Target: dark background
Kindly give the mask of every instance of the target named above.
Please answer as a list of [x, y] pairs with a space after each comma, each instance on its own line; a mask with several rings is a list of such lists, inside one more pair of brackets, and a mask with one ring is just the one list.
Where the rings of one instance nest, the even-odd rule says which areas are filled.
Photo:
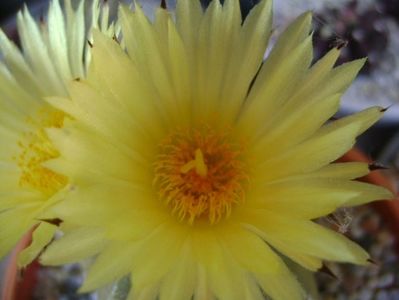
[[26, 1], [20, 0], [1, 0], [0, 3], [0, 21], [2, 22], [9, 17], [15, 14], [18, 10], [23, 4], [24, 2], [27, 3], [32, 3], [38, 1], [36, 0], [24, 0]]

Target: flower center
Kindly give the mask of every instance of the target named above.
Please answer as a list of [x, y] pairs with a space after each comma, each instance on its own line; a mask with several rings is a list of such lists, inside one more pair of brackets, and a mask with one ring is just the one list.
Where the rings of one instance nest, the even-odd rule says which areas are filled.
[[208, 128], [187, 132], [179, 131], [167, 137], [161, 144], [159, 150], [159, 155], [155, 164], [155, 178], [154, 183], [158, 188], [160, 197], [171, 209], [174, 214], [181, 220], [185, 220], [192, 224], [196, 219], [207, 218], [211, 224], [217, 223], [221, 218], [230, 216], [233, 205], [244, 202], [245, 187], [248, 180], [245, 170], [245, 166], [241, 158], [243, 150], [242, 144], [233, 143], [229, 140], [227, 134], [220, 134]]
[[49, 139], [44, 129], [50, 127], [62, 128], [65, 115], [59, 111], [51, 111], [47, 110], [40, 111], [37, 118], [27, 120], [32, 129], [31, 131], [24, 132], [18, 143], [20, 150], [19, 154], [14, 157], [21, 171], [19, 183], [20, 187], [29, 187], [37, 190], [48, 196], [53, 194], [66, 184], [67, 180], [65, 176], [56, 173], [42, 165], [45, 161], [56, 158], [59, 154]]

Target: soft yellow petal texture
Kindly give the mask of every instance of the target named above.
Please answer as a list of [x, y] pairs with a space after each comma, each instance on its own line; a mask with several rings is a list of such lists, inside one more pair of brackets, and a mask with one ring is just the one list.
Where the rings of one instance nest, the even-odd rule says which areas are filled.
[[222, 117], [228, 116], [231, 111], [231, 115], [237, 115], [243, 103], [243, 100], [247, 93], [252, 80], [260, 68], [268, 41], [272, 31], [272, 1], [262, 1], [250, 11], [248, 16], [246, 17], [238, 40], [238, 44], [234, 46], [231, 59], [232, 62], [237, 62], [239, 64], [229, 63], [230, 68], [226, 72], [227, 76], [226, 81], [222, 95], [224, 95], [223, 104], [223, 110], [227, 110], [227, 113], [223, 114]]
[[[135, 270], [134, 281], [134, 287], [139, 291], [143, 290], [146, 286], [156, 283], [170, 270], [171, 266], [177, 259], [176, 253], [181, 249], [184, 240], [181, 230], [173, 224], [165, 224], [160, 226], [146, 237], [137, 242], [114, 242], [108, 246], [99, 254], [91, 268], [84, 284], [80, 289], [82, 292], [92, 290], [120, 278], [132, 270]], [[158, 245], [163, 245], [161, 252]], [[149, 257], [153, 258], [150, 260], [146, 259]]]
[[321, 101], [335, 94], [342, 94], [354, 79], [364, 64], [365, 60], [362, 59], [343, 64], [333, 69], [334, 64], [339, 56], [340, 51], [336, 49], [333, 49], [310, 68], [308, 73], [304, 77], [294, 97], [288, 101], [286, 105], [288, 109], [291, 109], [307, 102], [314, 101], [313, 99], [318, 99]]
[[[351, 123], [346, 126], [342, 127], [323, 135], [315, 136], [295, 147], [289, 148], [284, 152], [271, 158], [264, 158], [267, 160], [256, 167], [254, 167], [254, 180], [263, 182], [275, 180], [291, 175], [295, 175], [314, 171], [322, 167], [335, 160], [352, 148], [354, 144], [356, 135], [360, 127], [357, 123]], [[254, 152], [254, 157], [260, 157], [258, 153]], [[273, 172], [266, 172], [269, 170], [273, 170]], [[257, 160], [254, 164], [258, 164]]]
[[209, 281], [207, 280], [205, 268], [200, 264], [199, 264], [195, 271], [196, 271], [197, 275], [197, 286], [195, 291], [194, 298], [196, 300], [203, 299], [207, 299], [214, 300], [215, 298], [214, 294], [211, 291], [209, 285]]
[[[241, 19], [238, 1], [234, 0], [226, 5], [222, 5], [217, 1], [212, 1], [205, 12], [199, 28], [194, 70], [196, 70], [194, 89], [193, 109], [199, 113], [193, 116], [195, 122], [203, 122], [202, 117], [198, 120], [198, 116], [208, 116], [215, 118], [214, 114], [218, 113], [218, 107], [233, 99], [226, 98], [223, 92], [226, 88], [223, 85], [228, 84], [227, 88], [231, 88], [235, 84], [224, 77], [224, 74], [229, 74], [227, 69], [235, 67], [238, 61], [234, 60], [227, 54], [225, 49], [232, 49], [228, 52], [234, 52], [239, 35]], [[223, 112], [228, 118], [232, 117], [227, 110]], [[242, 83], [234, 83], [240, 87]]]
[[[75, 58], [83, 57], [86, 42], [83, 37], [85, 36], [85, 28], [84, 1], [81, 1], [76, 9], [76, 13], [75, 13], [70, 0], [64, 1], [65, 8], [66, 20], [66, 35], [68, 38], [69, 45], [68, 50], [68, 56], [70, 63], [71, 75], [75, 78], [84, 76], [86, 71], [85, 66], [80, 63], [79, 59]], [[92, 18], [93, 21], [96, 18]]]
[[[262, 241], [260, 237], [249, 231], [245, 231], [241, 228], [235, 227], [231, 227], [227, 230], [223, 230], [220, 235], [226, 250], [230, 252], [241, 265], [245, 269], [252, 273], [254, 277], [265, 292], [274, 299], [302, 299], [302, 290], [299, 284], [286, 267], [285, 264], [277, 254], [269, 248], [268, 244]], [[274, 284], [267, 284], [271, 281]], [[248, 279], [248, 284], [252, 280]], [[257, 256], [256, 260], [252, 259]], [[284, 281], [280, 280], [284, 277]], [[287, 291], [283, 292], [284, 288]]]
[[349, 179], [349, 180], [356, 179], [362, 177], [366, 175], [370, 172], [368, 163], [356, 162], [347, 162], [345, 163], [335, 163], [327, 165], [323, 167], [316, 171], [309, 173], [297, 176], [287, 178], [286, 180], [296, 179], [303, 178], [326, 178]]
[[270, 276], [262, 274], [256, 274], [255, 277], [257, 282], [260, 286], [272, 299], [277, 300], [287, 300], [285, 299], [299, 300], [304, 299], [304, 293], [298, 281], [292, 273], [287, 268], [284, 273], [278, 276]]
[[360, 112], [347, 116], [336, 121], [328, 124], [322, 128], [318, 133], [318, 135], [322, 135], [327, 134], [339, 128], [345, 127], [350, 124], [359, 124], [360, 126], [357, 135], [361, 134], [369, 128], [380, 119], [383, 114], [384, 110], [379, 107], [371, 107]]
[[381, 187], [361, 182], [327, 178], [324, 179], [318, 178], [287, 180], [266, 185], [248, 193], [251, 201], [248, 205], [254, 207], [267, 209], [276, 213], [287, 215], [295, 218], [310, 219], [314, 219], [328, 214], [343, 206], [351, 206], [366, 203], [375, 200], [389, 199], [393, 196], [389, 191]]
[[[272, 119], [264, 130], [264, 134], [260, 137], [259, 141], [255, 146], [257, 150], [267, 156], [272, 156], [308, 138], [326, 121], [337, 111], [340, 100], [340, 95], [347, 87], [347, 81], [352, 80], [359, 70], [363, 63], [363, 60], [352, 62], [334, 69], [327, 73], [330, 69], [331, 63], [335, 60], [335, 56], [327, 54], [325, 58], [319, 62], [309, 71], [309, 75], [304, 77], [304, 83], [299, 87], [296, 95], [290, 99], [287, 103]], [[364, 119], [379, 118], [378, 107], [364, 112]], [[364, 129], [369, 127], [370, 122], [365, 122], [363, 126]], [[318, 78], [313, 78], [314, 73]], [[358, 134], [364, 131], [360, 130]], [[328, 59], [333, 56], [332, 60]], [[342, 121], [335, 124], [343, 123]], [[322, 63], [326, 60], [326, 64]], [[311, 86], [308, 82], [312, 82]]]
[[[230, 226], [224, 230], [220, 230], [219, 234], [222, 243], [226, 250], [228, 250], [236, 261], [240, 264], [242, 268], [254, 273], [263, 273], [271, 275], [281, 274], [282, 270], [282, 263], [273, 250], [257, 236], [244, 230], [238, 226]], [[258, 259], [253, 260], [254, 256]]]
[[270, 156], [276, 155], [283, 150], [295, 145], [314, 134], [328, 119], [336, 113], [339, 107], [341, 95], [339, 93], [325, 99], [313, 98], [308, 99], [307, 103], [303, 103], [299, 106], [290, 106], [288, 105], [280, 111], [280, 118], [276, 116], [267, 131], [264, 132], [259, 142], [255, 147], [264, 151]]
[[[17, 81], [25, 83], [24, 87], [29, 91], [31, 91], [35, 94], [40, 94], [39, 84], [36, 78], [31, 70], [26, 63], [22, 55], [18, 49], [6, 36], [3, 31], [0, 30], [0, 49], [3, 56], [4, 62], [8, 70]], [[3, 65], [2, 62], [0, 65]], [[18, 90], [15, 91], [18, 92]]]
[[35, 224], [31, 219], [38, 207], [27, 206], [19, 209], [12, 209], [0, 212], [0, 257], [4, 257], [15, 245], [22, 236]]
[[195, 53], [197, 40], [196, 39], [199, 28], [202, 18], [202, 9], [201, 5], [199, 1], [177, 1], [176, 6], [176, 25], [183, 40], [187, 48], [187, 53]]
[[66, 91], [61, 80], [59, 78], [51, 60], [48, 59], [48, 55], [47, 49], [39, 28], [32, 16], [28, 12], [26, 7], [24, 12], [19, 14], [17, 19], [19, 26], [19, 34], [21, 39], [21, 43], [24, 50], [24, 55], [33, 72], [41, 75], [42, 91], [43, 94], [58, 94], [65, 95]]
[[[132, 267], [134, 279], [133, 285], [139, 291], [143, 289], [147, 286], [156, 284], [162, 281], [162, 278], [175, 266], [177, 261], [179, 258], [175, 253], [180, 253], [188, 234], [188, 228], [182, 227], [175, 223], [165, 222], [146, 237], [140, 241], [136, 252], [132, 253], [133, 259]], [[162, 245], [162, 250], [160, 251], [159, 245]], [[150, 260], [146, 259], [149, 257], [153, 258]]]
[[311, 14], [305, 13], [289, 26], [279, 39], [269, 56], [264, 63], [258, 75], [249, 95], [241, 117], [239, 121], [241, 125], [246, 127], [249, 132], [255, 131], [259, 131], [282, 103], [291, 95], [307, 67], [308, 68], [312, 58], [311, 38], [309, 35], [310, 30]]
[[[98, 31], [94, 31], [94, 46], [92, 50], [92, 55], [98, 57], [91, 66], [92, 70], [89, 80], [93, 89], [97, 89], [101, 86], [104, 94], [97, 101], [103, 100], [104, 105], [108, 104], [110, 109], [118, 109], [114, 107], [119, 105], [127, 110], [124, 120], [118, 120], [126, 125], [126, 132], [125, 141], [131, 136], [133, 130], [140, 132], [145, 136], [140, 138], [143, 140], [149, 135], [155, 140], [159, 140], [160, 136], [164, 133], [162, 128], [159, 123], [151, 122], [151, 118], [162, 118], [163, 111], [159, 111], [158, 95], [154, 93], [153, 86], [149, 84], [139, 71], [138, 66], [133, 62], [129, 58], [116, 42], [107, 38]], [[91, 111], [89, 106], [89, 102], [86, 110]], [[142, 99], [147, 99], [144, 105]]]
[[[98, 27], [111, 36], [116, 33], [115, 25], [102, 21], [102, 25], [98, 26], [100, 16], [106, 19], [109, 12], [97, 1], [93, 1], [94, 5], [91, 9], [85, 9], [83, 0], [79, 2], [77, 8], [72, 8], [70, 0], [63, 1], [65, 12], [61, 9], [59, 0], [52, 0], [49, 6], [48, 14], [41, 21], [35, 20], [26, 7], [17, 15], [17, 26], [21, 49], [19, 48], [0, 30], [0, 107], [0, 138], [2, 145], [0, 152], [0, 173], [2, 180], [0, 187], [0, 221], [7, 221], [1, 229], [1, 244], [0, 257], [4, 255], [29, 228], [38, 224], [43, 217], [54, 218], [47, 208], [62, 198], [63, 192], [56, 187], [59, 177], [41, 166], [40, 162], [47, 156], [56, 156], [57, 150], [53, 148], [44, 131], [44, 127], [54, 127], [59, 120], [53, 120], [55, 112], [42, 97], [53, 95], [60, 96], [68, 95], [67, 86], [70, 80], [76, 77], [85, 76], [89, 61], [86, 40], [93, 27]], [[33, 242], [20, 256], [19, 265], [26, 265], [39, 254], [40, 250], [51, 240], [54, 229], [49, 224], [41, 223], [33, 234]], [[89, 22], [86, 27], [85, 20]]]
[[[269, 243], [277, 248], [280, 243], [298, 253], [312, 256], [331, 261], [345, 262], [349, 262], [357, 264], [367, 264], [369, 256], [363, 249], [340, 234], [309, 221], [292, 218], [275, 214], [265, 210], [256, 210], [247, 213], [246, 220], [248, 227], [265, 239]], [[279, 249], [283, 252], [283, 249]]]
[[133, 289], [129, 294], [127, 298], [127, 300], [156, 300], [158, 297], [159, 290], [159, 286], [157, 285], [151, 285], [146, 287], [141, 290], [137, 290], [133, 288]]
[[[104, 190], [94, 186], [87, 188], [81, 187], [81, 190], [72, 191], [63, 202], [59, 203], [54, 209], [60, 217], [78, 225], [101, 226], [105, 226], [106, 235], [110, 238], [118, 240], [123, 240], [127, 239], [132, 240], [140, 239], [146, 236], [158, 226], [171, 217], [168, 214], [159, 208], [159, 204], [147, 195], [145, 191], [129, 188], [125, 188], [121, 185], [112, 186], [112, 182], [103, 182], [107, 186]], [[118, 205], [114, 205], [110, 207], [109, 203], [111, 199], [118, 199]], [[92, 197], [96, 197], [96, 205], [94, 206], [91, 201]]]
[[[162, 94], [165, 103], [164, 107], [167, 111], [169, 115], [169, 121], [173, 123], [177, 120], [178, 109], [175, 102], [180, 99], [175, 99], [175, 95], [168, 68], [166, 64], [168, 62], [163, 59], [163, 49], [166, 45], [161, 45], [161, 39], [142, 10], [139, 5], [135, 5], [135, 12], [132, 13], [129, 8], [122, 6], [120, 11], [120, 15], [122, 30], [126, 33], [124, 39], [128, 54], [136, 65], [140, 68], [141, 74], [152, 87], [155, 94], [158, 95]], [[180, 58], [184, 61], [184, 56]]]
[[343, 184], [344, 188], [345, 187], [356, 189], [359, 193], [359, 195], [349, 200], [344, 206], [354, 206], [367, 203], [373, 201], [377, 200], [392, 199], [395, 197], [392, 192], [383, 187], [372, 184], [357, 182], [348, 182]]
[[159, 300], [165, 300], [169, 299], [182, 300], [191, 299], [194, 293], [194, 290], [197, 284], [197, 275], [195, 271], [194, 271], [197, 267], [195, 261], [193, 257], [192, 251], [190, 243], [186, 241], [182, 247], [181, 252], [177, 254], [179, 258], [176, 264], [171, 271], [167, 274], [162, 282], [159, 293]]
[[[357, 137], [381, 116], [381, 108], [372, 108], [334, 122], [328, 121], [338, 110], [340, 98], [365, 61], [360, 60], [334, 68], [340, 50], [333, 49], [317, 63], [312, 64], [311, 13], [302, 14], [284, 33], [268, 56], [262, 61], [271, 31], [271, 0], [260, 1], [243, 23], [238, 0], [212, 2], [205, 11], [197, 1], [179, 0], [175, 17], [167, 10], [158, 7], [153, 21], [146, 17], [140, 5], [135, 3], [132, 8], [122, 5], [118, 11], [123, 39], [121, 43], [95, 30], [89, 35], [92, 44], [88, 76], [67, 84], [68, 96], [56, 95], [46, 101], [67, 115], [63, 127], [45, 130], [60, 155], [45, 162], [44, 166], [69, 177], [62, 200], [52, 206], [51, 213], [64, 221], [60, 229], [65, 233], [42, 255], [41, 262], [53, 265], [91, 258], [93, 262], [81, 292], [91, 291], [129, 274], [132, 285], [128, 299], [190, 300], [262, 300], [265, 295], [273, 299], [304, 299], [306, 295], [297, 279], [283, 261], [287, 258], [312, 271], [320, 270], [324, 260], [367, 264], [368, 255], [362, 249], [339, 234], [313, 222], [339, 208], [392, 197], [385, 189], [352, 180], [368, 173], [368, 165], [361, 163], [332, 163], [354, 146]], [[182, 219], [185, 209], [191, 212], [199, 203], [205, 207], [191, 220]], [[220, 219], [214, 221], [209, 215], [220, 206], [224, 209]], [[231, 165], [227, 172], [218, 171]], [[160, 175], [168, 180], [159, 182]], [[216, 207], [207, 204], [213, 200]], [[1, 76], [8, 78], [7, 71]]]
[[[258, 161], [253, 162], [257, 165], [254, 175], [257, 179], [258, 174], [265, 174], [258, 177], [260, 181], [276, 179], [289, 175], [294, 175], [314, 171], [337, 159], [349, 150], [354, 144], [356, 137], [378, 120], [381, 115], [381, 110], [378, 108], [371, 108], [361, 112], [328, 124], [319, 129], [312, 137], [295, 147], [278, 154], [269, 159], [259, 165]], [[255, 152], [250, 155], [254, 157], [263, 157], [265, 150], [255, 148]], [[267, 170], [273, 170], [273, 172], [267, 172]]]
[[294, 261], [301, 266], [308, 270], [315, 272], [322, 268], [323, 264], [323, 263], [322, 259], [314, 257], [314, 256], [303, 254], [296, 251], [290, 246], [288, 246], [282, 243], [279, 243], [275, 241], [274, 244], [280, 253], [282, 253], [287, 257]]
[[204, 269], [207, 283], [217, 298], [222, 299], [244, 299], [245, 295], [246, 280], [244, 271], [238, 267], [239, 266], [223, 248], [218, 236], [210, 230], [205, 230], [201, 232], [196, 232], [193, 238], [193, 244], [197, 258], [200, 264]]
[[119, 279], [130, 272], [131, 272], [132, 255], [137, 247], [137, 245], [130, 243], [122, 242], [116, 243], [114, 242], [104, 247], [90, 268], [84, 283], [79, 290], [81, 293], [92, 291], [108, 283]]
[[[72, 74], [70, 66], [68, 59], [64, 58], [69, 58], [68, 53], [68, 45], [66, 33], [66, 24], [62, 10], [60, 4], [58, 0], [55, 0], [50, 3], [48, 17], [48, 29], [49, 29], [47, 38], [49, 47], [50, 60], [47, 61], [59, 67], [57, 69], [63, 71], [58, 71], [63, 81], [67, 81], [72, 78]], [[80, 55], [77, 52], [76, 55]]]
[[29, 246], [19, 253], [18, 258], [18, 266], [22, 268], [26, 266], [32, 262], [40, 253], [45, 246], [50, 243], [53, 237], [57, 227], [54, 225], [45, 222], [41, 222], [35, 230], [34, 230], [31, 243]]
[[[53, 265], [70, 263], [95, 255], [103, 249], [106, 243], [104, 240], [104, 234], [96, 228], [84, 227], [80, 227], [64, 234], [61, 239], [56, 240], [49, 245], [44, 253], [40, 258], [40, 262], [46, 265]], [[62, 225], [61, 229], [63, 229]]]

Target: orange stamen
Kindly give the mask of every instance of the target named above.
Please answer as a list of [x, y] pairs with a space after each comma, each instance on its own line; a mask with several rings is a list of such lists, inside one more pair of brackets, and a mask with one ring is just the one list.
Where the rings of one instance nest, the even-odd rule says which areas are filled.
[[160, 153], [155, 164], [155, 182], [161, 198], [181, 220], [187, 220], [190, 224], [200, 218], [207, 218], [212, 224], [217, 222], [223, 217], [227, 217], [231, 212], [233, 205], [244, 201], [244, 188], [247, 178], [241, 156], [242, 152], [242, 147], [229, 141], [226, 134], [219, 134], [210, 129], [203, 129], [185, 133], [180, 131], [168, 137], [160, 146]]

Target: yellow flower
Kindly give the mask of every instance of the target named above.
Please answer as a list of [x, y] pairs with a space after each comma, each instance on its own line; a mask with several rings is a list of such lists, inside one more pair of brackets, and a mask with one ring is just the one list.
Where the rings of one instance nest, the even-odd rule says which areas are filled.
[[[35, 258], [41, 248], [49, 242], [52, 237], [56, 227], [47, 223], [39, 223], [39, 219], [54, 217], [46, 214], [46, 209], [60, 197], [58, 193], [67, 183], [66, 177], [49, 169], [41, 164], [48, 160], [58, 156], [58, 152], [50, 142], [45, 131], [46, 127], [63, 127], [64, 113], [52, 108], [42, 97], [47, 96], [68, 96], [67, 86], [72, 79], [85, 76], [90, 54], [87, 43], [92, 28], [98, 28], [110, 35], [116, 31], [116, 27], [108, 22], [108, 8], [100, 6], [98, 1], [94, 1], [90, 9], [84, 9], [84, 1], [80, 1], [78, 7], [74, 10], [69, 0], [65, 0], [65, 13], [61, 8], [58, 0], [53, 0], [50, 5], [47, 20], [37, 24], [26, 8], [18, 14], [17, 21], [22, 50], [18, 49], [0, 29], [0, 56], [4, 58], [0, 63], [0, 137], [2, 144], [0, 151], [0, 175], [2, 179], [0, 185], [0, 258], [8, 253], [25, 232], [35, 225], [39, 225], [34, 234], [34, 241], [30, 247], [20, 255], [19, 264], [25, 265]], [[92, 16], [89, 20], [85, 17], [88, 13]]]
[[45, 164], [51, 169], [70, 178], [70, 193], [53, 209], [64, 222], [61, 227], [65, 235], [50, 245], [40, 259], [46, 264], [62, 264], [97, 255], [81, 291], [93, 290], [131, 272], [132, 288], [129, 299], [197, 299], [219, 299], [223, 300], [262, 299], [264, 293], [275, 299], [300, 299], [305, 295], [295, 276], [288, 270], [281, 257], [285, 256], [311, 271], [319, 270], [323, 260], [367, 264], [368, 253], [342, 235], [316, 224], [314, 220], [342, 208], [392, 196], [383, 188], [352, 180], [368, 173], [368, 165], [361, 163], [332, 163], [352, 147], [356, 137], [382, 116], [381, 108], [372, 108], [334, 122], [327, 122], [338, 110], [340, 98], [363, 64], [364, 59], [333, 68], [340, 50], [334, 49], [312, 66], [311, 13], [304, 13], [284, 32], [263, 64], [262, 60], [271, 30], [271, 1], [262, 0], [242, 23], [238, 0], [225, 1], [224, 7], [215, 0], [204, 13], [198, 1], [179, 0], [175, 19], [164, 9], [159, 8], [152, 24], [137, 5], [134, 12], [124, 7], [119, 11], [126, 52], [114, 41], [97, 32], [94, 36], [93, 58], [87, 79], [71, 84], [69, 99], [56, 97], [51, 100], [55, 107], [73, 117], [62, 130], [50, 128], [47, 132], [61, 155]]

